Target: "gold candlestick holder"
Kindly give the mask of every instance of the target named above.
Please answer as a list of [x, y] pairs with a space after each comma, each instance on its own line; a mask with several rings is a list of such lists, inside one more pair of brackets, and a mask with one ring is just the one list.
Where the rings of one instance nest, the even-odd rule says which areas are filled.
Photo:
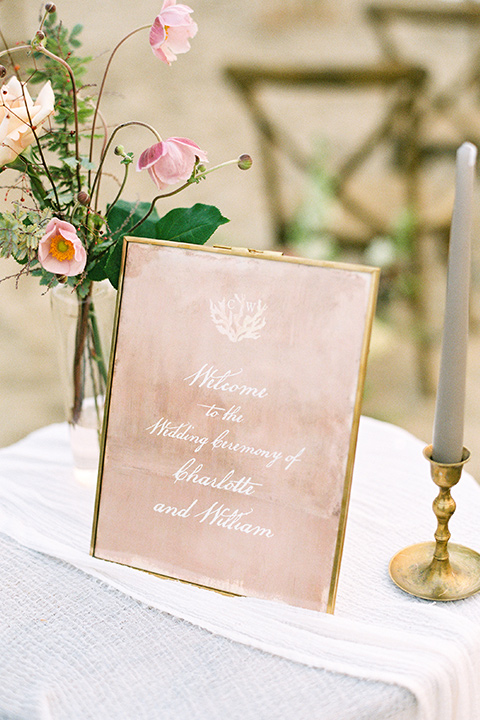
[[462, 460], [458, 463], [438, 463], [432, 459], [432, 444], [424, 448], [424, 455], [430, 463], [432, 479], [439, 488], [439, 493], [433, 503], [433, 510], [438, 522], [435, 534], [435, 542], [426, 542], [410, 546], [400, 551], [392, 558], [389, 569], [391, 578], [396, 585], [409, 594], [428, 600], [445, 601], [464, 599], [480, 591], [480, 554], [466, 547], [448, 542], [451, 536], [448, 527], [448, 523], [456, 508], [456, 504], [449, 490], [459, 482], [463, 467], [470, 457], [468, 448], [463, 448]]

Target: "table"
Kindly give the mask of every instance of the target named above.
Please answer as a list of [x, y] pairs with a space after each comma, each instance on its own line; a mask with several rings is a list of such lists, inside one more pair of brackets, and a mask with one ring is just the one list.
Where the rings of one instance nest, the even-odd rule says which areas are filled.
[[[406, 595], [392, 584], [387, 573], [389, 558], [402, 546], [431, 538], [435, 523], [430, 507], [435, 491], [422, 451], [424, 443], [392, 425], [362, 417], [359, 436], [347, 533], [335, 616], [253, 599], [230, 597], [92, 558], [88, 552], [95, 491], [74, 481], [66, 425], [44, 427], [13, 446], [0, 450], [0, 602], [5, 614], [0, 629], [0, 717], [69, 719], [215, 718], [257, 720], [475, 720], [480, 715], [480, 595], [457, 603], [430, 603]], [[466, 472], [455, 491], [458, 508], [451, 522], [453, 539], [475, 548], [479, 546], [480, 487]]]

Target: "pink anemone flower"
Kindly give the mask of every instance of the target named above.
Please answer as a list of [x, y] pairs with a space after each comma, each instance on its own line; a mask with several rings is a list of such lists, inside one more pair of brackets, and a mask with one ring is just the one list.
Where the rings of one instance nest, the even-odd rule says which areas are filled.
[[176, 55], [187, 52], [190, 48], [189, 39], [194, 37], [198, 28], [197, 24], [191, 19], [190, 14], [194, 11], [189, 7], [182, 4], [176, 5], [176, 0], [165, 0], [160, 13], [155, 19], [150, 30], [149, 40], [153, 53], [161, 60], [169, 65], [177, 59]]
[[173, 184], [187, 181], [191, 176], [195, 166], [196, 159], [202, 162], [207, 162], [207, 154], [192, 141], [186, 138], [171, 137], [148, 148], [140, 155], [137, 165], [137, 171], [147, 169], [152, 179], [159, 189], [162, 190]]
[[43, 268], [49, 272], [69, 276], [74, 276], [83, 272], [86, 264], [87, 256], [86, 250], [77, 235], [75, 227], [69, 222], [54, 218], [46, 225], [46, 231], [39, 243], [38, 252], [38, 259]]

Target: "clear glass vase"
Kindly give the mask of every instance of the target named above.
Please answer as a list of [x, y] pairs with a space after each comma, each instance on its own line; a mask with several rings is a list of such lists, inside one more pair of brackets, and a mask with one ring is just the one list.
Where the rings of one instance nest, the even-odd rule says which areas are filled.
[[69, 424], [75, 476], [78, 481], [91, 485], [96, 482], [98, 468], [101, 431], [115, 309], [116, 292], [108, 281], [93, 284], [90, 294], [82, 300], [70, 286], [58, 285], [51, 291], [51, 303], [58, 355], [60, 375], [63, 389], [66, 418]]

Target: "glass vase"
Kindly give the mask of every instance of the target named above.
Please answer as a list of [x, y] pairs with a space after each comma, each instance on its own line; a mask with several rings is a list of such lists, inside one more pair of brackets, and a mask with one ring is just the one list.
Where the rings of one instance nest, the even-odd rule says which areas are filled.
[[116, 292], [108, 281], [93, 284], [87, 298], [80, 299], [71, 286], [59, 285], [51, 291], [51, 303], [66, 416], [69, 426], [75, 477], [80, 483], [95, 485], [98, 469], [100, 442], [112, 334], [115, 310]]

